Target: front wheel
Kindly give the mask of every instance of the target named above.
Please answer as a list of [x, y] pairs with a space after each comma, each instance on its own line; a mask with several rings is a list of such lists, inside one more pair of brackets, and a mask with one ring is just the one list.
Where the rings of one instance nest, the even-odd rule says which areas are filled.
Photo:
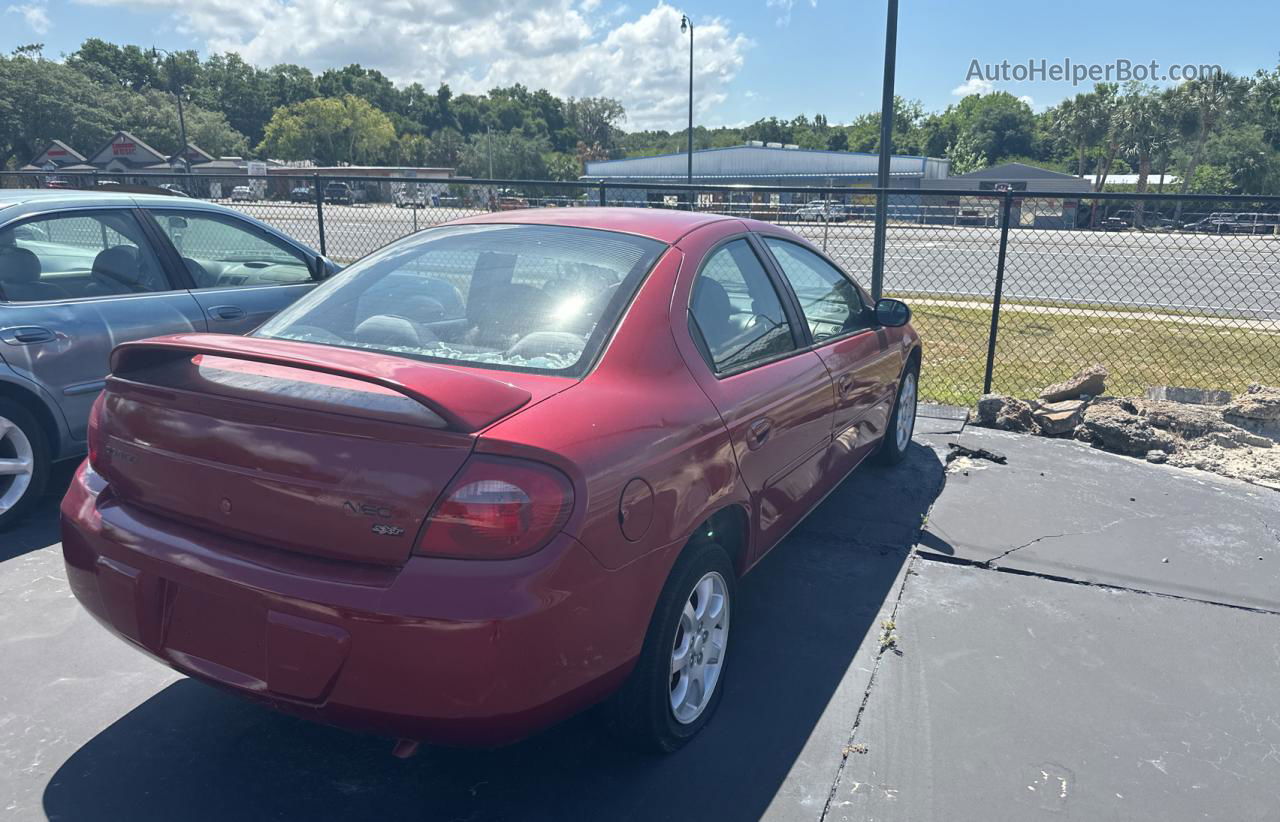
[[913, 434], [917, 408], [918, 386], [918, 366], [913, 364], [908, 366], [901, 379], [893, 410], [888, 422], [882, 443], [876, 454], [877, 461], [886, 465], [895, 465], [905, 458]]
[[47, 441], [37, 421], [25, 408], [9, 400], [0, 398], [0, 531], [13, 526], [43, 493], [50, 467]]
[[735, 594], [735, 577], [728, 554], [715, 543], [699, 543], [690, 545], [677, 561], [659, 598], [635, 670], [608, 705], [612, 729], [628, 743], [651, 752], [670, 753], [683, 746], [706, 725], [720, 701], [729, 639], [730, 618]]

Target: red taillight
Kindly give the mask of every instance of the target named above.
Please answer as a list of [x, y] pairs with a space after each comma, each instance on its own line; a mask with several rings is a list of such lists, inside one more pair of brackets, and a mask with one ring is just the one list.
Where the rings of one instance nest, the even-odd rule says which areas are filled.
[[573, 489], [567, 478], [554, 468], [537, 463], [515, 459], [480, 455], [471, 457], [432, 511], [416, 550], [419, 555], [479, 559], [506, 559], [530, 554], [544, 546], [563, 526], [573, 506]]
[[105, 402], [105, 392], [98, 395], [91, 407], [87, 427], [87, 443], [89, 464], [96, 469], [100, 466], [101, 451], [103, 434], [101, 428], [101, 419]]

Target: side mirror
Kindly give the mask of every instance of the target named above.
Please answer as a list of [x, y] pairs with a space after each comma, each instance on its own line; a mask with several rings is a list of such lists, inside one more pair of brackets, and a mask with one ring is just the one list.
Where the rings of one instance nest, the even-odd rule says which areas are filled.
[[312, 259], [310, 268], [313, 280], [317, 281], [321, 281], [327, 278], [331, 272], [324, 256], [317, 254]]
[[886, 327], [899, 327], [904, 326], [910, 321], [911, 312], [906, 303], [895, 299], [881, 298], [875, 305], [874, 309], [875, 319], [878, 325]]

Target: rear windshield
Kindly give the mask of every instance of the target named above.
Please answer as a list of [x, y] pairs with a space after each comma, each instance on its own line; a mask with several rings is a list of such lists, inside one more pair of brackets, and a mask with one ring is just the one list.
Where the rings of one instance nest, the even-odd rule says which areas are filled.
[[579, 376], [586, 371], [643, 278], [665, 246], [651, 239], [600, 230], [557, 226], [504, 224], [441, 227], [402, 240], [357, 262], [272, 319], [256, 333], [260, 336], [375, 350], [434, 361], [450, 361], [497, 368]]

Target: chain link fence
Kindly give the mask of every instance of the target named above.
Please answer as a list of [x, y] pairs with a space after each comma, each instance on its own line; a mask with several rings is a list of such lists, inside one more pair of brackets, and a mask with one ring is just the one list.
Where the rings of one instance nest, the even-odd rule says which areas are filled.
[[1111, 393], [1140, 393], [1150, 385], [1172, 385], [1240, 391], [1252, 381], [1280, 385], [1280, 197], [1178, 196], [1049, 192], [716, 186], [665, 183], [561, 182], [310, 175], [292, 171], [259, 177], [236, 175], [0, 174], [3, 187], [59, 187], [167, 193], [222, 202], [285, 232], [340, 262], [350, 262], [393, 240], [450, 220], [493, 211], [601, 206], [687, 209], [774, 222], [809, 239], [866, 286], [870, 280], [876, 196], [889, 198], [883, 294], [908, 300], [926, 348], [921, 395], [935, 402], [971, 405], [987, 390], [1026, 397], [1094, 362], [1107, 366]]

